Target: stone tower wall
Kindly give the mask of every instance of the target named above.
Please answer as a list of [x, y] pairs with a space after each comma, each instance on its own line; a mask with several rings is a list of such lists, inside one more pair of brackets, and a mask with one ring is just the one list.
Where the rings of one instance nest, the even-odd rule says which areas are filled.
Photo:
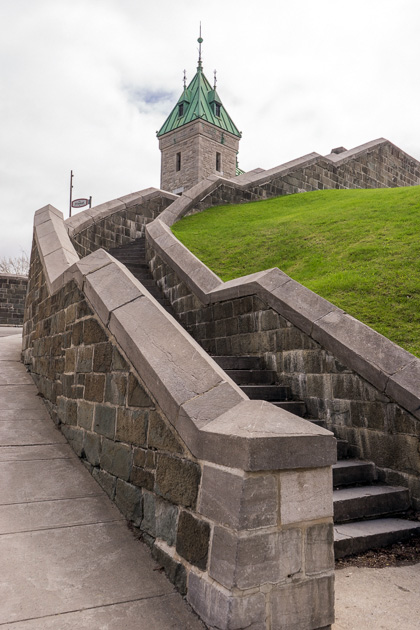
[[[165, 135], [160, 138], [159, 146], [162, 154], [161, 167], [161, 189], [173, 192], [183, 192], [187, 190], [209, 176], [215, 174], [228, 178], [234, 177], [236, 172], [236, 159], [239, 143], [239, 138], [201, 120], [197, 120]], [[221, 159], [221, 170], [216, 172], [216, 153], [220, 153]], [[177, 153], [181, 153], [181, 169], [177, 171]]]

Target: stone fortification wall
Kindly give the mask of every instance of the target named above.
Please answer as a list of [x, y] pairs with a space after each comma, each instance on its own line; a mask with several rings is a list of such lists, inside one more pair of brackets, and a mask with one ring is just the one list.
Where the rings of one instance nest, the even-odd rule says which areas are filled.
[[22, 326], [23, 322], [25, 299], [27, 288], [28, 280], [27, 276], [2, 273], [0, 276], [0, 325], [15, 326]]
[[145, 225], [153, 220], [178, 197], [172, 194], [154, 188], [150, 188], [139, 192], [130, 194], [79, 213], [66, 220], [66, 227], [73, 244], [78, 254], [82, 257], [100, 248], [107, 250], [113, 247], [127, 243], [144, 234]]
[[245, 627], [264, 630], [274, 627], [290, 630], [329, 629], [333, 619], [333, 554], [331, 464], [335, 461], [335, 440], [330, 433], [267, 403], [250, 401], [189, 335], [159, 305], [122, 265], [101, 249], [80, 260], [70, 241], [60, 212], [48, 206], [35, 214], [35, 232], [24, 326], [24, 357], [52, 414], [87, 467], [151, 547], [157, 559], [208, 626], [226, 630]]
[[[280, 382], [291, 387], [295, 397], [306, 402], [308, 416], [325, 419], [338, 436], [348, 440], [355, 455], [375, 462], [382, 480], [410, 488], [414, 508], [420, 509], [420, 388], [420, 360], [297, 283], [277, 269], [224, 283], [178, 242], [167, 227], [182, 217], [215, 204], [246, 201], [315, 187], [316, 180], [309, 177], [309, 168], [318, 172], [318, 187], [327, 187], [328, 181], [319, 181], [325, 160], [335, 164], [335, 176], [342, 178], [336, 187], [359, 185], [372, 186], [416, 183], [419, 164], [387, 141], [379, 140], [354, 150], [321, 158], [314, 156], [269, 171], [246, 174], [230, 181], [210, 178], [173, 203], [146, 231], [150, 265], [156, 280], [170, 300], [182, 323], [208, 352], [216, 354], [263, 355], [268, 367], [277, 371]], [[299, 187], [293, 179], [299, 179]]]

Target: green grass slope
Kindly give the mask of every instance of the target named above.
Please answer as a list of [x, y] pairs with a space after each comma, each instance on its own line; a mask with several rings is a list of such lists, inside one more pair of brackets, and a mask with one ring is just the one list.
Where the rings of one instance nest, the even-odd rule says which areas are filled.
[[272, 267], [278, 267], [294, 279], [346, 311], [414, 354], [420, 357], [420, 187], [364, 190], [330, 190], [292, 195], [246, 204], [216, 207], [184, 219], [173, 226], [174, 234], [224, 281]]

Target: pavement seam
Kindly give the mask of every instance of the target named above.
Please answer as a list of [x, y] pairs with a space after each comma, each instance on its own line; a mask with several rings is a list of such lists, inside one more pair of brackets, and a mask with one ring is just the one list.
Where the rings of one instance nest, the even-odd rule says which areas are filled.
[[113, 519], [105, 520], [88, 522], [80, 523], [75, 523], [67, 525], [59, 525], [48, 527], [49, 526], [42, 527], [26, 530], [13, 531], [0, 533], [0, 538], [3, 536], [14, 536], [24, 534], [46, 531], [50, 531], [57, 530], [73, 528], [84, 526], [97, 525], [113, 523], [118, 522], [116, 523], [126, 522], [122, 520], [124, 519], [112, 518]]
[[[97, 493], [99, 494], [81, 495], [67, 497], [51, 498], [35, 500], [36, 501], [20, 501], [9, 503], [0, 503], [0, 507], [4, 506], [17, 505], [26, 505], [34, 503], [41, 503], [57, 501], [65, 500], [84, 499], [99, 497], [104, 498], [104, 493]], [[27, 461], [32, 461], [31, 459]]]
[[12, 625], [29, 621], [32, 621], [57, 617], [68, 614], [72, 614], [82, 612], [115, 606], [139, 602], [148, 600], [159, 599], [169, 597], [175, 597], [180, 595], [175, 592], [173, 593], [165, 593], [132, 599], [119, 601], [110, 603], [100, 604], [100, 605], [59, 612], [54, 614], [46, 615], [37, 617], [27, 618], [12, 621], [0, 622], [0, 626]]

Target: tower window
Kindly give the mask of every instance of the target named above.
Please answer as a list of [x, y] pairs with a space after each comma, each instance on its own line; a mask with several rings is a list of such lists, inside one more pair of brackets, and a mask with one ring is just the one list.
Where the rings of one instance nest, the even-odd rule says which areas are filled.
[[178, 113], [179, 117], [182, 117], [184, 113], [184, 104], [182, 103], [178, 105]]
[[218, 117], [220, 117], [221, 111], [221, 106], [220, 104], [216, 102], [215, 105], [215, 115]]
[[176, 155], [176, 171], [180, 171], [181, 169], [181, 154], [179, 151]]
[[221, 153], [217, 152], [216, 153], [216, 170], [217, 172], [221, 172]]

